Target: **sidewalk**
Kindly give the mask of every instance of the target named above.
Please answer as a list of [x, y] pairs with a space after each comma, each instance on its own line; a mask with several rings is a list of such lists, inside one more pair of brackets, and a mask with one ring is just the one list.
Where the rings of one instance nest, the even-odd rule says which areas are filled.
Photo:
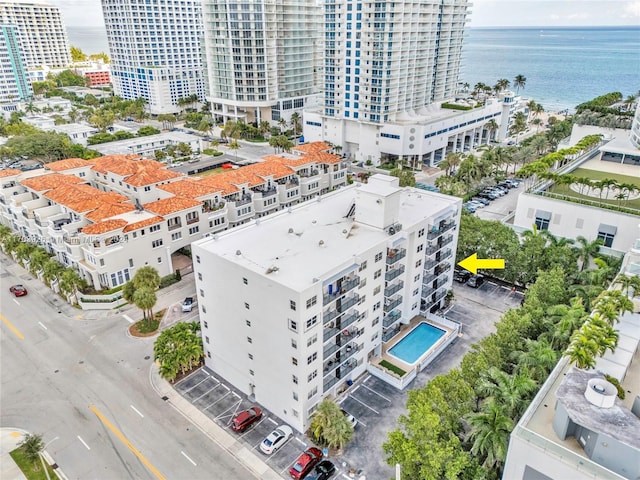
[[169, 383], [160, 377], [157, 366], [153, 364], [150, 371], [150, 383], [161, 398], [166, 398], [167, 402], [193, 424], [210, 439], [222, 448], [250, 471], [257, 479], [266, 480], [282, 480], [281, 476], [271, 469], [266, 463], [240, 442], [175, 391]]
[[[23, 440], [27, 432], [21, 429], [16, 428], [0, 427], [0, 478], [3, 480], [26, 480], [25, 476], [11, 457], [10, 452], [17, 448], [19, 443]], [[54, 465], [55, 463], [51, 456], [44, 450], [43, 455], [46, 462], [50, 465]], [[54, 470], [59, 479], [67, 480], [66, 476], [58, 466]]]

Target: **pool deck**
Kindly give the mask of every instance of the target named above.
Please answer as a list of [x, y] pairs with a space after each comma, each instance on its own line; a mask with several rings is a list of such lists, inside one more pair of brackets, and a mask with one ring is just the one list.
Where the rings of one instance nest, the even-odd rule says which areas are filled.
[[371, 363], [378, 364], [380, 361], [385, 360], [399, 367], [408, 372], [417, 367], [421, 363], [422, 355], [419, 360], [413, 364], [409, 364], [392, 355], [388, 354], [388, 350], [394, 346], [407, 336], [419, 323], [426, 323], [445, 331], [444, 335], [437, 340], [425, 353], [435, 350], [451, 336], [455, 333], [453, 329], [434, 321], [419, 315], [415, 317], [407, 324], [400, 326], [400, 333], [387, 343], [382, 345], [382, 352], [381, 356]]

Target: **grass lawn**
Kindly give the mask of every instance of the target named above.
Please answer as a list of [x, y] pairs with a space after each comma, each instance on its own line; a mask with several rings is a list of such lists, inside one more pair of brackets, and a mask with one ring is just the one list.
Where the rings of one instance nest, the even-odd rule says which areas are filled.
[[[47, 480], [46, 474], [42, 466], [42, 462], [38, 461], [37, 463], [38, 471], [34, 470], [34, 462], [27, 460], [24, 455], [24, 451], [23, 447], [20, 447], [9, 453], [28, 480]], [[45, 464], [48, 470], [51, 479], [56, 479], [57, 477], [53, 469], [45, 462]]]
[[200, 172], [192, 176], [201, 177], [205, 177], [218, 174], [228, 170], [230, 169], [225, 169], [221, 167], [213, 169], [204, 172]]
[[380, 361], [380, 366], [393, 372], [402, 377], [407, 373], [402, 369], [391, 363], [385, 360]]
[[[614, 199], [605, 200], [605, 199], [600, 200], [597, 196], [590, 196], [581, 194], [571, 189], [569, 185], [554, 185], [548, 190], [552, 193], [569, 197], [574, 198], [578, 201], [585, 200], [597, 203], [602, 203], [604, 208], [607, 205], [614, 207], [614, 209], [619, 206], [624, 208], [628, 208], [640, 210], [640, 198], [633, 199], [628, 201], [621, 201]], [[614, 180], [620, 183], [627, 183], [637, 185], [640, 189], [640, 178], [593, 170], [579, 168], [571, 172], [571, 175], [580, 178], [589, 178], [595, 181], [599, 181], [606, 178]]]

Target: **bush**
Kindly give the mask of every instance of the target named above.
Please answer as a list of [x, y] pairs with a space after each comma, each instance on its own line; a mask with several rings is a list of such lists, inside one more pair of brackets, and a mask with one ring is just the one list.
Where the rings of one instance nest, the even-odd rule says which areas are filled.
[[160, 284], [159, 287], [160, 289], [165, 288], [178, 282], [180, 280], [176, 279], [176, 278], [175, 274], [171, 274], [161, 278]]
[[176, 269], [174, 275], [177, 283], [178, 282], [182, 279], [181, 273], [179, 269]]
[[406, 374], [406, 371], [389, 362], [385, 360], [382, 360], [379, 365], [386, 369], [391, 371], [396, 374], [402, 377]]
[[617, 395], [620, 400], [624, 400], [625, 398], [625, 392], [618, 379], [607, 374], [606, 376], [605, 374], [605, 379], [616, 387], [618, 392]]
[[469, 106], [454, 104], [444, 102], [446, 103], [441, 104], [441, 107], [446, 109], [461, 110], [470, 110], [474, 107]]

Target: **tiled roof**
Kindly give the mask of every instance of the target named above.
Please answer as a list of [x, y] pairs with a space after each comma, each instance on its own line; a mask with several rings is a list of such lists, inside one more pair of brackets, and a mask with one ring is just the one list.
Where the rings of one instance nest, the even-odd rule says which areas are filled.
[[304, 158], [310, 161], [314, 161], [321, 164], [336, 164], [341, 162], [340, 156], [323, 151], [317, 152], [305, 155]]
[[184, 175], [166, 169], [166, 165], [156, 161], [147, 159], [143, 159], [136, 155], [108, 155], [94, 160], [94, 165], [93, 169], [104, 174], [108, 173], [113, 173], [124, 178], [124, 182], [136, 187], [154, 184], [165, 181], [181, 177]]
[[302, 152], [307, 154], [312, 153], [316, 153], [324, 151], [327, 151], [331, 149], [331, 147], [328, 143], [324, 142], [312, 142], [310, 143], [294, 146], [292, 150]]
[[242, 185], [247, 184], [251, 187], [262, 185], [266, 183], [265, 178], [270, 176], [274, 179], [286, 177], [296, 172], [282, 163], [272, 159], [231, 170], [203, 178], [200, 182], [206, 185], [221, 191], [224, 196], [238, 191], [238, 185]]
[[141, 221], [129, 224], [123, 229], [123, 232], [126, 233], [130, 231], [140, 229], [153, 224], [159, 223], [163, 221], [162, 217], [157, 216], [155, 217], [149, 218]]
[[68, 175], [57, 173], [52, 173], [37, 176], [22, 180], [20, 183], [24, 186], [38, 192], [41, 192], [57, 188], [62, 186], [78, 184], [83, 182], [83, 180], [73, 175]]
[[178, 196], [190, 198], [198, 198], [216, 193], [222, 191], [222, 189], [196, 178], [182, 179], [167, 184], [159, 185], [158, 188]]
[[239, 191], [238, 187], [230, 183], [225, 175], [227, 173], [220, 173], [220, 174], [208, 176], [199, 180], [204, 184], [209, 186], [217, 191], [221, 191], [223, 195], [228, 195], [233, 193]]
[[95, 235], [121, 229], [128, 224], [124, 219], [114, 219], [112, 220], [108, 220], [89, 225], [82, 228], [82, 233], [91, 235]]
[[292, 168], [295, 167], [305, 166], [315, 162], [309, 159], [309, 155], [300, 156], [295, 158], [278, 156], [276, 155], [271, 155], [264, 158], [266, 162], [277, 162]]
[[0, 170], [0, 178], [1, 178], [18, 175], [18, 174], [22, 173], [22, 171], [18, 169], [8, 169], [6, 170]]
[[134, 205], [127, 203], [104, 203], [94, 210], [86, 214], [86, 218], [92, 221], [96, 222], [113, 217], [128, 212], [135, 210]]
[[148, 203], [143, 205], [144, 209], [163, 216], [181, 211], [198, 206], [202, 205], [202, 202], [191, 198], [179, 197], [176, 196]]
[[78, 158], [71, 158], [49, 163], [44, 166], [44, 168], [52, 171], [59, 172], [67, 170], [81, 167], [86, 166], [92, 166], [93, 162]]
[[62, 185], [45, 193], [44, 196], [58, 203], [67, 207], [77, 213], [86, 213], [101, 208], [106, 208], [110, 204], [122, 204], [128, 202], [128, 198], [122, 195], [111, 192], [103, 192], [89, 185], [83, 184], [79, 185]]

